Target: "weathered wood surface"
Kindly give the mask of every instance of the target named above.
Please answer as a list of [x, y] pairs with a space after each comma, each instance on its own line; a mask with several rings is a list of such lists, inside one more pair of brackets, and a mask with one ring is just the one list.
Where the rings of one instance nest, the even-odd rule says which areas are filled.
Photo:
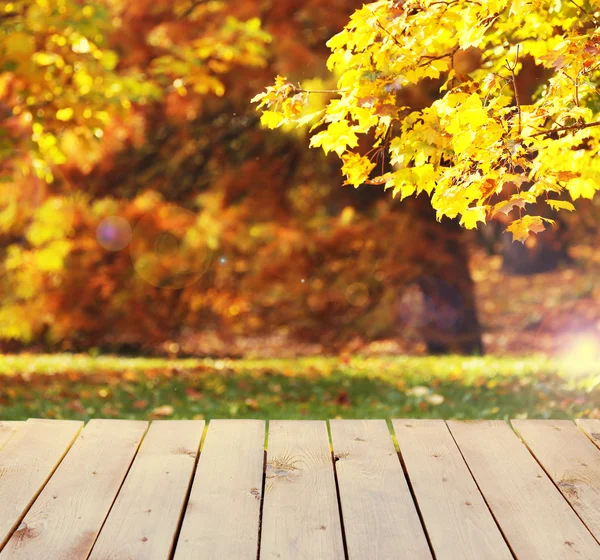
[[504, 421], [476, 421], [470, 422], [448, 421], [448, 425], [477, 484], [510, 546], [518, 558], [598, 560], [600, 556], [600, 547], [567, 502], [510, 427]]
[[334, 420], [330, 423], [333, 449], [348, 553], [351, 558], [361, 559], [398, 557], [418, 560], [432, 557], [419, 517], [385, 420]]
[[123, 481], [147, 426], [147, 422], [128, 420], [91, 420], [83, 430], [30, 509], [0, 555], [0, 560], [68, 560], [87, 557], [102, 526]]
[[600, 419], [582, 419], [577, 421], [577, 423], [580, 428], [591, 440], [596, 446], [600, 448]]
[[344, 551], [332, 457], [326, 423], [322, 421], [271, 421], [269, 425], [265, 490], [263, 510], [260, 558], [264, 560], [276, 558], [286, 559], [314, 559], [327, 560], [344, 558]]
[[59, 421], [30, 419], [10, 438], [0, 450], [0, 548], [1, 550], [73, 442], [84, 423], [76, 421]]
[[257, 556], [264, 462], [265, 421], [256, 420], [214, 420], [210, 424], [202, 450], [175, 555], [176, 560], [235, 558], [237, 560], [255, 560]]
[[174, 542], [182, 515], [195, 466], [205, 423], [199, 420], [164, 420], [153, 422], [142, 443], [138, 454], [113, 506], [90, 556], [90, 560], [115, 560], [119, 559], [140, 560], [159, 560], [168, 558], [174, 546]]
[[600, 469], [600, 451], [573, 422], [566, 420], [512, 420], [513, 426], [546, 472], [594, 536], [600, 542]]
[[256, 420], [213, 420], [204, 433], [204, 421], [157, 421], [149, 425], [144, 421], [92, 420], [81, 432], [81, 421], [30, 420], [20, 423], [0, 422], [0, 560], [77, 560], [300, 559], [369, 559], [407, 558], [418, 560], [600, 559], [600, 421], [517, 420], [510, 425], [501, 421], [392, 420], [400, 453], [384, 420], [334, 420], [330, 422], [331, 439], [325, 421], [270, 421], [265, 454], [265, 421]]
[[444, 421], [440, 420], [393, 420], [393, 427], [407, 472], [437, 560], [469, 559], [474, 560], [510, 560], [512, 556], [457, 446]]
[[0, 421], [0, 449], [10, 439], [23, 424], [23, 422], [15, 421]]

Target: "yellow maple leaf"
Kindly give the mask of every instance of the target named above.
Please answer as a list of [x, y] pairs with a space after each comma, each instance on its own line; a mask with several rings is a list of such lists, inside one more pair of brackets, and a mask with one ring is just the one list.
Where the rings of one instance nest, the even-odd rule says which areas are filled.
[[567, 189], [573, 199], [583, 198], [592, 199], [599, 187], [597, 183], [591, 179], [579, 178], [571, 179], [567, 184]]
[[486, 206], [477, 206], [475, 207], [469, 208], [463, 213], [461, 217], [460, 224], [461, 225], [468, 229], [477, 229], [477, 223], [480, 222], [486, 223]]
[[514, 221], [507, 227], [506, 231], [513, 233], [513, 241], [519, 241], [523, 243], [529, 237], [530, 232], [537, 233], [543, 232], [546, 228], [544, 222], [552, 224], [556, 223], [552, 220], [538, 216], [530, 216], [528, 215]]
[[346, 183], [357, 187], [367, 181], [371, 172], [377, 164], [370, 161], [367, 157], [354, 153], [343, 154], [342, 157], [344, 164], [341, 171], [346, 175], [347, 179]]
[[262, 124], [267, 127], [271, 129], [275, 129], [282, 125], [285, 118], [281, 113], [274, 111], [267, 111], [269, 110], [263, 112], [260, 119]]
[[358, 146], [358, 139], [352, 127], [348, 125], [347, 121], [343, 120], [330, 124], [326, 130], [319, 133], [312, 137], [310, 143], [311, 147], [321, 147], [327, 155], [330, 151], [334, 151], [340, 156], [345, 152], [348, 147], [352, 148]]
[[465, 130], [465, 128], [475, 131], [482, 127], [489, 119], [487, 112], [483, 106], [481, 99], [478, 95], [472, 93], [463, 104], [458, 106], [452, 117], [451, 123], [447, 128], [448, 132], [455, 134]]
[[567, 201], [555, 200], [551, 199], [546, 201], [547, 204], [554, 210], [564, 209], [569, 211], [573, 211], [576, 209], [575, 208], [572, 203], [571, 203]]

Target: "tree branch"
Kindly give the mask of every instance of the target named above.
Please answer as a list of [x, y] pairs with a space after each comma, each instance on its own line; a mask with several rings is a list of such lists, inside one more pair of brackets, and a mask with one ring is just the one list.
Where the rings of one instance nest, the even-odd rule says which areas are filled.
[[600, 126], [600, 121], [593, 121], [593, 122], [571, 125], [559, 127], [552, 129], [540, 131], [529, 136], [526, 138], [531, 138], [540, 136], [549, 135], [556, 132], [560, 132], [577, 131], [592, 127]]
[[346, 89], [312, 89], [308, 90], [298, 87], [294, 86], [292, 91], [295, 93], [319, 94], [338, 94], [347, 91]]

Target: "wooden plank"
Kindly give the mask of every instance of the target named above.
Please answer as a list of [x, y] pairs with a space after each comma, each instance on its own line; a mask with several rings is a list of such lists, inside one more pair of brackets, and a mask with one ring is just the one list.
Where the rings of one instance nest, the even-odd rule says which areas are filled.
[[512, 559], [512, 555], [472, 477], [456, 444], [443, 420], [393, 420], [393, 426], [400, 450], [435, 556], [437, 560], [472, 559], [507, 560]]
[[24, 423], [19, 421], [0, 421], [0, 449], [9, 440]]
[[578, 419], [576, 421], [579, 427], [591, 440], [596, 446], [600, 448], [600, 419]]
[[595, 537], [600, 541], [600, 451], [571, 420], [513, 420], [512, 425], [541, 465]]
[[260, 558], [265, 560], [274, 558], [289, 559], [317, 559], [324, 560], [344, 558], [343, 542], [331, 452], [328, 439], [327, 427], [325, 421], [271, 421], [269, 425], [268, 448], [262, 526]]
[[448, 421], [448, 425], [481, 491], [511, 548], [518, 559], [541, 558], [545, 560], [560, 559], [600, 559], [600, 547], [548, 477], [510, 427], [504, 421], [482, 421], [468, 422]]
[[24, 518], [20, 526], [10, 539], [0, 555], [1, 560], [73, 560], [86, 559], [126, 474], [147, 426], [147, 422], [127, 420], [91, 420], [77, 439]]
[[195, 466], [205, 421], [183, 420], [165, 420], [152, 423], [90, 555], [90, 560], [136, 559], [143, 560], [165, 560], [170, 558]]
[[14, 434], [0, 450], [0, 551], [5, 544], [38, 494], [54, 471], [81, 429], [83, 423], [78, 421], [30, 419]]
[[387, 425], [384, 420], [331, 420], [330, 424], [335, 463], [348, 555], [352, 559], [394, 558], [431, 559], [432, 555]]
[[196, 559], [217, 559], [255, 560], [257, 556], [264, 459], [265, 422], [260, 420], [212, 420], [207, 431], [175, 553], [175, 560]]

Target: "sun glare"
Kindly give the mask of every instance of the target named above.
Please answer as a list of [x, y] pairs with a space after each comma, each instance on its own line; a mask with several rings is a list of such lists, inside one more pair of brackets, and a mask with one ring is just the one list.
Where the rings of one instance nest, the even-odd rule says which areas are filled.
[[569, 363], [569, 370], [575, 373], [579, 373], [592, 370], [596, 368], [600, 362], [600, 337], [590, 333], [586, 333], [571, 337], [561, 353], [561, 357]]

